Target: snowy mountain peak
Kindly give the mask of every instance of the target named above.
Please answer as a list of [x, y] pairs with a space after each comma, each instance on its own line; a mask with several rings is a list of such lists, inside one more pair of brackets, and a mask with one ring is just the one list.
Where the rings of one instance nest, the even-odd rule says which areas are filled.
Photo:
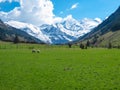
[[72, 21], [70, 22], [78, 21], [76, 20], [71, 16], [73, 15], [68, 15], [67, 17], [62, 20], [65, 21]]
[[85, 29], [86, 30], [90, 30], [94, 28], [103, 21], [100, 20], [102, 19], [96, 18], [93, 20], [94, 19], [84, 18], [85, 19], [81, 20], [80, 24], [81, 23]]
[[10, 25], [11, 25], [11, 26], [26, 32], [30, 35], [37, 38], [46, 43], [51, 43], [51, 40], [45, 35], [41, 32], [40, 28], [31, 24], [21, 22], [15, 21], [8, 21], [10, 22], [5, 22]]
[[79, 22], [73, 18], [72, 19], [72, 15], [67, 16], [63, 21], [62, 24], [64, 27], [65, 28], [69, 30], [71, 30], [75, 31], [83, 28], [81, 24], [79, 23], [81, 22]]
[[99, 18], [95, 18], [94, 20], [99, 23], [102, 23], [102, 20]]
[[46, 43], [53, 44], [62, 44], [67, 43], [71, 41], [77, 40], [80, 36], [82, 36], [87, 33], [89, 32], [95, 27], [99, 24], [100, 24], [100, 20], [96, 18], [95, 20], [90, 19], [86, 18], [81, 21], [80, 22], [76, 20], [70, 15], [69, 16], [63, 19], [62, 22], [54, 24], [55, 25], [49, 25], [45, 24], [40, 26], [40, 27], [32, 25], [32, 24], [25, 23], [16, 21], [12, 21], [6, 22], [8, 24], [16, 28], [21, 29], [21, 30], [26, 32], [30, 35], [33, 36]]

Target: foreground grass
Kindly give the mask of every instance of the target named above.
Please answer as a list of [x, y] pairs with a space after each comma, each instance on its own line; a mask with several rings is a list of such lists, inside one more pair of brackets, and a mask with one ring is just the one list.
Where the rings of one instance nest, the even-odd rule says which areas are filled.
[[41, 51], [40, 53], [31, 53], [31, 49], [26, 48], [20, 49], [13, 48], [13, 49], [9, 48], [5, 49], [0, 49], [0, 90], [120, 90], [120, 50], [116, 49], [110, 49], [112, 50], [104, 49], [93, 49], [81, 50], [78, 48], [67, 48], [65, 47], [61, 48], [57, 47], [53, 48], [46, 48], [42, 46], [39, 47]]

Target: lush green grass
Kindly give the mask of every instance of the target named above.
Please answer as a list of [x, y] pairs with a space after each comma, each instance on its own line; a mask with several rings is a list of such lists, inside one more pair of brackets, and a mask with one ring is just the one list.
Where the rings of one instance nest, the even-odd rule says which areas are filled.
[[[1, 45], [0, 54], [0, 90], [120, 90], [120, 50], [118, 49], [110, 49], [112, 50], [104, 49], [92, 49], [82, 50], [78, 48], [67, 48], [67, 46], [56, 46], [36, 45], [27, 45], [22, 47], [22, 45], [19, 45], [19, 47], [7, 45], [5, 47]], [[39, 53], [32, 53], [30, 47], [38, 48], [42, 51]]]

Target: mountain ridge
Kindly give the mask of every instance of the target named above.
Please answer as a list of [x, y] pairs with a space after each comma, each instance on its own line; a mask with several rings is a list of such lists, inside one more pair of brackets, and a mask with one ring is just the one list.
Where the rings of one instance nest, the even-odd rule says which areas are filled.
[[109, 44], [107, 43], [112, 43], [113, 46], [117, 46], [120, 45], [120, 7], [118, 7], [118, 9], [113, 13], [105, 20], [90, 32], [85, 35], [78, 40], [82, 41], [89, 40], [92, 42], [95, 40], [96, 41], [92, 44], [99, 46], [106, 46]]
[[0, 21], [0, 40], [5, 41], [9, 41], [13, 42], [16, 35], [19, 37], [19, 42], [23, 42], [27, 43], [25, 42], [32, 43], [39, 43], [37, 42], [42, 43], [44, 43], [39, 40], [31, 36], [25, 32], [24, 32], [9, 25], [5, 23], [1, 20]]
[[100, 21], [96, 21], [91, 19], [86, 19], [80, 22], [71, 17], [67, 17], [69, 18], [64, 19], [62, 22], [54, 24], [55, 25], [45, 25], [45, 24], [40, 26], [36, 26], [34, 25], [21, 22], [16, 21], [12, 21], [6, 22], [8, 24], [16, 28], [20, 29], [25, 32], [34, 37], [44, 42], [44, 43], [51, 44], [62, 44], [69, 43], [69, 42], [77, 40], [78, 38], [85, 34], [89, 32], [100, 23], [101, 23]]

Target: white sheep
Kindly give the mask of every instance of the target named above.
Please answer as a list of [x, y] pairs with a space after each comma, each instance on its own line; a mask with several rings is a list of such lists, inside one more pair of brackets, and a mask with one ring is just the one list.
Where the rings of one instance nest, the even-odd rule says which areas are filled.
[[36, 50], [34, 49], [32, 49], [32, 53], [36, 53]]
[[40, 52], [39, 48], [38, 50], [36, 50], [37, 53], [41, 53]]
[[32, 49], [32, 53], [40, 53], [40, 50], [38, 49]]

